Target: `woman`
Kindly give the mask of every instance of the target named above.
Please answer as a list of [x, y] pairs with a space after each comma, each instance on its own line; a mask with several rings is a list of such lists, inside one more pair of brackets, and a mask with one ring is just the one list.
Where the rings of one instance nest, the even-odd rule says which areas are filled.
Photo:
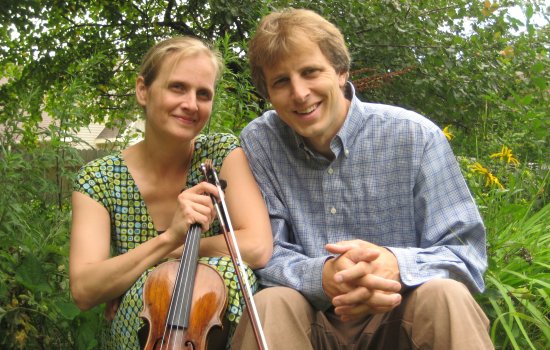
[[[109, 343], [111, 347], [134, 349], [139, 347], [137, 333], [144, 323], [138, 316], [143, 307], [142, 288], [148, 274], [157, 264], [168, 258], [179, 257], [186, 234], [191, 224], [200, 224], [203, 232], [199, 250], [200, 262], [211, 265], [222, 273], [229, 291], [225, 324], [229, 322], [231, 332], [240, 318], [244, 304], [230, 260], [225, 241], [214, 218], [215, 213], [208, 193], [220, 198], [214, 185], [200, 181], [199, 165], [210, 158], [221, 178], [227, 181], [226, 200], [244, 262], [249, 266], [248, 273], [253, 290], [258, 287], [251, 269], [262, 268], [271, 256], [272, 248], [271, 230], [265, 205], [236, 137], [229, 134], [198, 135], [211, 115], [215, 86], [223, 67], [220, 56], [200, 40], [187, 37], [179, 37], [163, 41], [151, 48], [144, 58], [136, 84], [136, 97], [145, 114], [145, 133], [144, 140], [120, 152], [90, 162], [80, 170], [72, 197], [73, 212], [70, 255], [70, 278], [72, 295], [80, 309], [85, 310], [104, 302], [120, 299], [120, 305], [108, 306], [107, 311], [116, 311], [112, 322]], [[114, 256], [110, 256], [112, 241]]]

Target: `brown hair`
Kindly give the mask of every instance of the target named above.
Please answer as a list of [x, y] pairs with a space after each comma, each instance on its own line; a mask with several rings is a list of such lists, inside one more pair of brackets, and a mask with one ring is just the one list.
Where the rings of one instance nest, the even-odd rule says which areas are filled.
[[210, 45], [199, 39], [186, 36], [180, 36], [164, 40], [151, 47], [143, 58], [139, 73], [139, 75], [143, 77], [145, 86], [150, 86], [156, 78], [161, 66], [167, 57], [172, 54], [179, 54], [179, 59], [193, 56], [198, 54], [203, 53], [209, 56], [216, 72], [216, 82], [221, 77], [224, 66], [220, 53]]
[[267, 89], [263, 72], [263, 67], [274, 65], [285, 56], [292, 54], [292, 49], [299, 46], [302, 39], [307, 38], [317, 44], [338, 74], [349, 72], [351, 59], [342, 34], [337, 27], [318, 14], [310, 10], [289, 8], [281, 11], [271, 13], [263, 18], [249, 44], [248, 53], [253, 83], [264, 98], [268, 97]]

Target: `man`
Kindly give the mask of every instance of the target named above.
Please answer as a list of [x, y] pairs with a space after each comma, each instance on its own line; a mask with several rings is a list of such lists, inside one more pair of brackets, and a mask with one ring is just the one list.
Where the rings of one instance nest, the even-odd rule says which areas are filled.
[[[413, 348], [454, 349], [483, 349], [492, 347], [488, 334], [488, 320], [470, 293], [484, 290], [483, 274], [486, 268], [485, 231], [482, 221], [452, 152], [441, 130], [427, 119], [413, 112], [396, 107], [361, 102], [355, 95], [354, 87], [348, 81], [350, 58], [341, 33], [334, 25], [312, 11], [291, 9], [272, 13], [263, 19], [249, 45], [249, 57], [255, 87], [275, 108], [252, 122], [241, 132], [242, 145], [268, 205], [274, 238], [274, 253], [266, 267], [257, 271], [264, 289], [254, 297], [269, 349], [390, 349]], [[245, 315], [234, 336], [233, 349], [255, 349], [256, 345], [249, 321]]]

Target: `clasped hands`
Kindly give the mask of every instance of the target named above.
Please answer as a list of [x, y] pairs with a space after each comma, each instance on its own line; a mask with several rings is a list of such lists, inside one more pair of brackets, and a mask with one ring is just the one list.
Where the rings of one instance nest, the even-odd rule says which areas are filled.
[[326, 293], [331, 299], [335, 313], [344, 321], [362, 317], [371, 314], [381, 313], [390, 311], [401, 303], [401, 288], [399, 268], [396, 257], [387, 249], [362, 240], [352, 240], [328, 244], [325, 247], [327, 251], [337, 256], [326, 261], [323, 270], [323, 287]]

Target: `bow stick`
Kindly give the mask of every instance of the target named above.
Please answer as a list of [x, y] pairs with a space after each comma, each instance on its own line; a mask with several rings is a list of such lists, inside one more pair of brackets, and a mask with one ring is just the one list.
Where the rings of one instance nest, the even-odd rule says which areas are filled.
[[265, 338], [258, 315], [251, 288], [248, 279], [247, 273], [241, 257], [234, 231], [230, 219], [226, 204], [222, 186], [216, 172], [210, 159], [206, 159], [201, 165], [201, 170], [207, 181], [215, 185], [218, 189], [220, 200], [219, 204], [213, 195], [210, 196], [215, 207], [218, 217], [230, 255], [231, 259], [236, 271], [239, 284], [245, 300], [246, 308], [250, 318], [258, 347], [261, 350], [268, 350], [267, 344]]

